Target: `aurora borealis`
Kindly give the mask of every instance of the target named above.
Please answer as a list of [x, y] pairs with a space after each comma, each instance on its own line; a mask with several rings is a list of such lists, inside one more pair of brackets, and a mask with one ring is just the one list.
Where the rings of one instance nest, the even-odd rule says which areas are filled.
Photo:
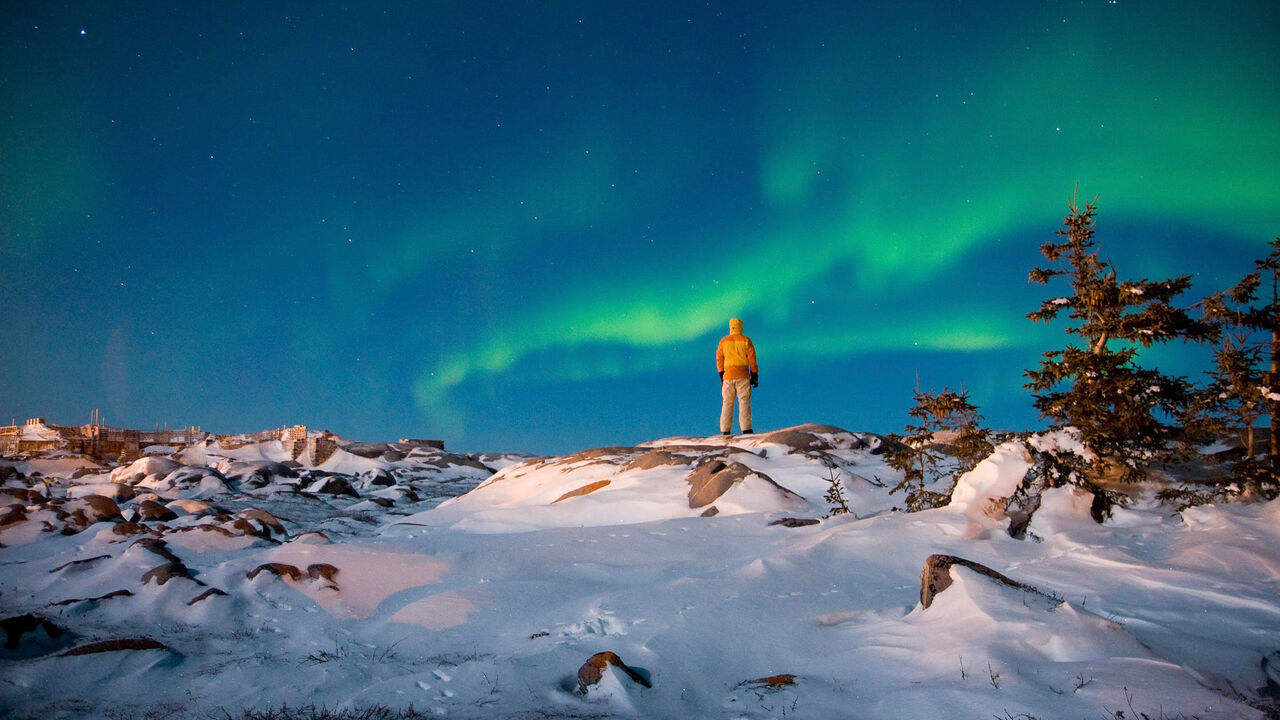
[[[439, 438], [460, 449], [553, 452], [715, 431], [719, 402], [713, 351], [731, 316], [742, 317], [761, 357], [756, 429], [816, 421], [882, 433], [901, 429], [914, 388], [964, 387], [992, 425], [1017, 429], [1037, 423], [1021, 372], [1062, 341], [1061, 327], [1036, 326], [1024, 318], [1053, 289], [1026, 283], [1040, 246], [1058, 228], [1073, 188], [1099, 200], [1098, 242], [1126, 277], [1195, 273], [1195, 297], [1227, 287], [1251, 268], [1280, 229], [1280, 6], [1273, 2], [1050, 2], [610, 3], [32, 3], [5, 11], [0, 48], [0, 316], [10, 340], [0, 348], [0, 422], [41, 414], [56, 422], [81, 423], [98, 407], [113, 426], [200, 425], [215, 431], [248, 431], [301, 422], [357, 439]], [[1172, 371], [1195, 376], [1197, 351], [1170, 348], [1159, 355]]]

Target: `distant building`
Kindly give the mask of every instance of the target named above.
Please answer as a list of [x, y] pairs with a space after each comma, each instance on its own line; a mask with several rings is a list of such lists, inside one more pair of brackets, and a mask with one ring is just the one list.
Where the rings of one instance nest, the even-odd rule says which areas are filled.
[[[307, 425], [293, 425], [251, 434], [215, 435], [194, 427], [172, 430], [158, 428], [153, 431], [114, 428], [101, 424], [95, 411], [94, 422], [76, 427], [50, 424], [42, 417], [29, 418], [21, 425], [0, 426], [0, 457], [35, 452], [62, 451], [86, 454], [100, 461], [134, 459], [140, 457], [146, 448], [154, 446], [187, 447], [200, 443], [216, 441], [220, 448], [231, 449], [255, 442], [279, 441], [295, 461], [304, 455], [314, 465], [324, 464], [339, 448], [342, 439], [326, 430], [312, 434]], [[403, 438], [397, 444], [410, 447], [427, 447], [444, 450], [444, 441]]]
[[158, 429], [153, 432], [113, 428], [95, 423], [74, 427], [50, 424], [42, 417], [28, 419], [23, 426], [0, 426], [0, 456], [59, 450], [89, 455], [98, 459], [135, 458], [140, 456], [142, 448], [153, 445], [187, 446], [206, 438], [208, 434], [191, 427], [178, 430]]

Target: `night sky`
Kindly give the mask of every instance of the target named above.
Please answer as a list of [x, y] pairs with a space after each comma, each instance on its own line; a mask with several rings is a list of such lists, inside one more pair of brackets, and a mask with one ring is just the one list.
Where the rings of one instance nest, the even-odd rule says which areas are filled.
[[[452, 449], [556, 452], [716, 431], [720, 398], [713, 351], [731, 316], [741, 317], [760, 354], [756, 430], [816, 421], [876, 433], [902, 430], [914, 387], [966, 389], [992, 425], [1016, 430], [1039, 425], [1022, 372], [1065, 339], [1061, 326], [1034, 325], [1024, 315], [1064, 289], [1027, 284], [1078, 183], [1081, 198], [1099, 197], [1098, 242], [1124, 278], [1196, 275], [1192, 301], [1237, 281], [1280, 229], [1280, 3], [1111, 0], [981, 2], [306, 2], [8, 2], [0, 15], [0, 324], [0, 424], [42, 414], [54, 423], [83, 424], [97, 407], [108, 425], [241, 432], [302, 423], [359, 440], [444, 439]], [[1178, 347], [1147, 355], [1167, 371], [1198, 377], [1203, 351]]]

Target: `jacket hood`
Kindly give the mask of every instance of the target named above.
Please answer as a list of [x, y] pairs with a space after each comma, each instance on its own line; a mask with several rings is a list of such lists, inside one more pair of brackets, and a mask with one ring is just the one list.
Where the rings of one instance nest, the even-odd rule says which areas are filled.
[[729, 322], [730, 334], [743, 334], [743, 320], [736, 318], [732, 318]]

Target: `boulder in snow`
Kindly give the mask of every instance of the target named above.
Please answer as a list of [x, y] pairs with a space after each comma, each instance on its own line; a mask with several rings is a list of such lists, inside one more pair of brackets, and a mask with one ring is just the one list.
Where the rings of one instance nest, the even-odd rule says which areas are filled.
[[190, 570], [181, 561], [173, 561], [161, 565], [149, 570], [142, 575], [141, 580], [144, 585], [154, 579], [158, 585], [163, 585], [170, 580], [176, 578], [192, 578]]
[[287, 578], [293, 581], [299, 581], [302, 577], [303, 573], [295, 566], [277, 562], [261, 564], [247, 573], [247, 577], [251, 580], [255, 578], [263, 572], [268, 572], [276, 577]]
[[934, 554], [927, 558], [922, 572], [920, 597], [922, 607], [929, 608], [935, 596], [950, 587], [952, 583], [951, 568], [957, 565], [968, 568], [982, 575], [1014, 588], [1043, 595], [1040, 591], [1033, 587], [1016, 581], [982, 564], [952, 555]]
[[647, 688], [652, 688], [651, 682], [634, 669], [625, 664], [617, 654], [610, 651], [596, 653], [579, 668], [577, 675], [578, 681], [577, 690], [578, 694], [587, 694], [591, 688], [599, 684], [610, 667], [616, 668], [629, 679], [633, 682]]

